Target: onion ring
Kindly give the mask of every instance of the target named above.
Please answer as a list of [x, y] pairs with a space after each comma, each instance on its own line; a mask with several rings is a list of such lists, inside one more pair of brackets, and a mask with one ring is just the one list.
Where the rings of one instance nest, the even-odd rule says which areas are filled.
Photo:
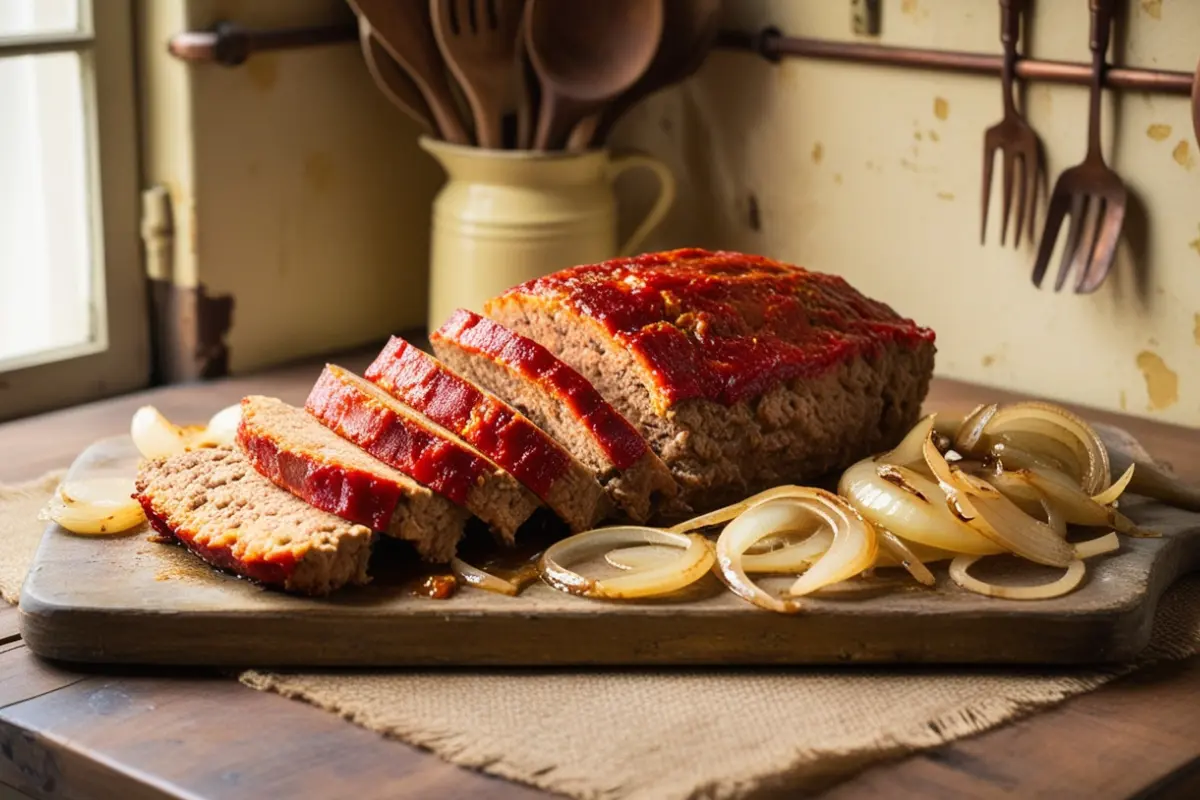
[[952, 560], [949, 569], [949, 575], [954, 582], [965, 590], [992, 597], [1016, 600], [1032, 600], [1047, 599], [1062, 596], [1077, 588], [1084, 578], [1086, 571], [1083, 561], [1076, 559], [1070, 561], [1066, 566], [1066, 572], [1055, 581], [1045, 584], [1030, 586], [1004, 586], [983, 581], [970, 575], [968, 570], [981, 556], [961, 555]]
[[[556, 542], [547, 549], [539, 561], [539, 573], [548, 584], [562, 591], [587, 597], [611, 599], [630, 599], [660, 596], [677, 591], [697, 581], [710, 571], [715, 559], [712, 547], [703, 537], [670, 532], [654, 528], [634, 526], [617, 526], [586, 531]], [[606, 551], [637, 544], [651, 544], [672, 546], [681, 550], [678, 559], [660, 566], [602, 580], [588, 578], [564, 566], [565, 562], [579, 561]]]

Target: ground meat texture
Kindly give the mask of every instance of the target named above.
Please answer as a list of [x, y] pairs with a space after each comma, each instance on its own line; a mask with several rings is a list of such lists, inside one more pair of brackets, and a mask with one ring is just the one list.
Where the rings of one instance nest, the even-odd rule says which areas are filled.
[[607, 496], [590, 471], [530, 420], [506, 402], [459, 375], [435, 358], [398, 337], [394, 337], [365, 371], [365, 377], [398, 399], [460, 436], [518, 479], [575, 531], [584, 530], [606, 517], [611, 509]]
[[711, 508], [773, 484], [808, 481], [896, 442], [918, 417], [933, 369], [933, 334], [859, 293], [843, 280], [753, 256], [685, 249], [573, 268], [516, 287], [485, 305], [485, 315], [536, 341], [576, 369], [641, 432], [681, 486], [683, 498], [697, 510]]
[[616, 507], [634, 522], [645, 522], [655, 508], [674, 497], [678, 487], [659, 457], [650, 449], [638, 431], [606, 401], [586, 379], [539, 344], [473, 312], [459, 308], [441, 328], [431, 334], [430, 341], [439, 358], [457, 372], [505, 399], [558, 441], [594, 472]]
[[236, 442], [259, 473], [316, 508], [410, 542], [425, 560], [442, 563], [453, 556], [470, 512], [378, 460], [322, 425], [312, 414], [273, 398], [252, 395], [242, 401], [242, 416]]
[[241, 453], [229, 447], [193, 451], [166, 459], [146, 460], [139, 466], [135, 494], [157, 532], [177, 540], [208, 563], [273, 587], [302, 594], [325, 595], [345, 585], [366, 584], [373, 534], [369, 528], [348, 522], [313, 507], [278, 487], [257, 473]]
[[507, 543], [513, 543], [516, 531], [541, 504], [536, 496], [505, 471], [451, 432], [438, 425], [368, 381], [336, 365], [328, 365], [308, 396], [305, 408], [327, 427], [381, 461], [466, 508], [486, 523]]

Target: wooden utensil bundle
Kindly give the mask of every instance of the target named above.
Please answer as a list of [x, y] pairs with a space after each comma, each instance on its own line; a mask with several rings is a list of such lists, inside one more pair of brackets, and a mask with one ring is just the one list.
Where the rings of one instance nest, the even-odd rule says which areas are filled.
[[698, 69], [716, 38], [720, 0], [606, 0], [602, 3], [571, 0], [348, 0], [358, 16], [364, 59], [381, 91], [428, 132], [448, 142], [494, 149], [582, 150], [603, 145], [614, 123], [642, 98], [689, 77]]

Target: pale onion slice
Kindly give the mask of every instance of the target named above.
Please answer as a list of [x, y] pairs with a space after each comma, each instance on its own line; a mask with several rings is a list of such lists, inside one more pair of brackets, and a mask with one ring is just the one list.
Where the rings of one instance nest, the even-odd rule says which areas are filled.
[[934, 428], [936, 419], [935, 415], [928, 415], [920, 421], [910, 430], [896, 447], [889, 451], [878, 456], [874, 460], [878, 463], [888, 463], [911, 468], [915, 466], [924, 467], [923, 446], [925, 439], [929, 437]]
[[655, 545], [644, 545], [616, 549], [608, 552], [605, 556], [606, 562], [617, 568], [625, 570], [641, 570], [659, 567], [678, 558], [678, 548]]
[[457, 557], [453, 557], [450, 562], [451, 572], [465, 583], [475, 588], [515, 597], [519, 592], [519, 587], [510, 582], [467, 563]]
[[1050, 470], [1036, 468], [1022, 472], [1024, 479], [1044, 495], [1048, 503], [1062, 514], [1068, 523], [1093, 526], [1107, 526], [1127, 535], [1138, 537], [1153, 537], [1158, 535], [1141, 529], [1127, 517], [1112, 507], [1099, 504], [1095, 501], [1066, 475]]
[[935, 577], [907, 545], [891, 531], [877, 527], [876, 530], [879, 537], [879, 544], [880, 552], [887, 552], [916, 580], [920, 583], [927, 586], [934, 586], [936, 582]]
[[1110, 487], [1090, 498], [1095, 502], [1104, 506], [1110, 506], [1117, 502], [1117, 501], [1126, 490], [1134, 477], [1136, 464], [1131, 463], [1122, 475]]
[[139, 502], [132, 497], [132, 482], [124, 479], [98, 479], [72, 481], [61, 486], [44, 509], [39, 514], [39, 519], [53, 522], [73, 533], [87, 535], [104, 535], [124, 532], [145, 522], [145, 514]]
[[1075, 545], [1076, 556], [1080, 559], [1084, 559], [1099, 555], [1117, 551], [1120, 547], [1120, 540], [1115, 531], [1091, 540], [1079, 543]]
[[975, 452], [985, 427], [996, 414], [999, 408], [998, 404], [988, 404], [978, 406], [963, 420], [952, 440], [952, 445], [959, 453], [971, 453]]
[[172, 456], [186, 451], [189, 431], [170, 422], [155, 407], [146, 405], [138, 409], [132, 418], [130, 433], [136, 447], [144, 458], [160, 458]]
[[749, 574], [793, 574], [805, 571], [823, 555], [828, 551], [834, 540], [833, 530], [821, 528], [803, 541], [785, 546], [763, 553], [746, 553], [742, 558], [743, 569]]
[[[592, 598], [625, 599], [653, 597], [677, 591], [695, 582], [712, 569], [714, 558], [712, 546], [702, 536], [673, 533], [654, 528], [634, 526], [617, 526], [586, 531], [556, 542], [546, 550], [539, 562], [539, 570], [543, 579], [557, 590]], [[674, 561], [649, 569], [632, 571], [628, 574], [600, 580], [585, 577], [565, 566], [615, 549], [642, 544], [667, 545], [681, 550]]]
[[1030, 516], [1041, 515], [1046, 523], [1059, 538], [1065, 539], [1067, 532], [1067, 520], [1057, 505], [1050, 503], [1044, 494], [1030, 484], [1024, 472], [989, 471], [985, 473], [973, 473], [978, 477], [984, 479], [1023, 511]]
[[[759, 607], [780, 613], [798, 613], [803, 606], [794, 600], [783, 599], [765, 591], [749, 578], [743, 564], [746, 552], [758, 542], [779, 532], [800, 530], [801, 525], [811, 525], [814, 520], [813, 512], [799, 504], [799, 498], [767, 500], [743, 512], [725, 527], [716, 542], [716, 554], [718, 573], [729, 588], [738, 596]], [[827, 517], [818, 515], [815, 519], [823, 523]]]
[[194, 449], [198, 447], [207, 447], [230, 446], [234, 444], [241, 419], [241, 403], [228, 406], [214, 414], [203, 431], [194, 442], [190, 443], [189, 449]]
[[841, 497], [815, 488], [812, 500], [792, 500], [809, 504], [813, 511], [825, 516], [833, 530], [833, 541], [828, 550], [804, 573], [799, 577], [789, 590], [789, 594], [795, 597], [803, 596], [828, 586], [848, 579], [871, 568], [875, 561], [878, 550], [878, 537], [872, 524], [864, 518]]
[[877, 464], [869, 458], [854, 465], [843, 474], [837, 490], [857, 511], [874, 524], [888, 529], [906, 541], [948, 552], [988, 555], [1004, 552], [1002, 548], [973, 530], [952, 514], [947, 506], [947, 496], [938, 484], [903, 466]]
[[952, 513], [974, 530], [1014, 554], [1042, 564], [1065, 567], [1073, 559], [1073, 550], [1051, 526], [1028, 515], [989, 483], [950, 466], [936, 448], [931, 437], [926, 440], [924, 448], [926, 460], [946, 495], [947, 505]]
[[667, 529], [674, 533], [685, 533], [699, 529], [725, 523], [733, 519], [754, 505], [772, 499], [791, 496], [803, 496], [808, 488], [792, 485], [783, 485], [760, 492], [741, 501], [706, 513], [677, 524]]
[[969, 574], [969, 569], [981, 556], [961, 555], [952, 560], [949, 569], [950, 578], [962, 588], [985, 596], [1015, 600], [1040, 600], [1062, 596], [1076, 589], [1084, 578], [1086, 570], [1083, 561], [1077, 559], [1069, 562], [1063, 575], [1050, 583], [1031, 586], [1006, 586], [983, 581]]
[[1110, 460], [1105, 446], [1094, 429], [1079, 417], [1059, 406], [1038, 402], [1022, 402], [1001, 407], [985, 425], [980, 443], [990, 448], [995, 443], [1008, 444], [1070, 464], [1072, 477], [1076, 478], [1084, 491], [1090, 495], [1098, 494], [1111, 485]]

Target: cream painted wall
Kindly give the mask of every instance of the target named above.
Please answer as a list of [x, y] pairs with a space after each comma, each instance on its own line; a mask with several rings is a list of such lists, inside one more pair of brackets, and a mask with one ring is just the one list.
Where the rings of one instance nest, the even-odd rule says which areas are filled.
[[[939, 332], [939, 374], [1191, 425], [1200, 425], [1200, 163], [1186, 99], [1125, 93], [1105, 102], [1106, 145], [1133, 198], [1119, 261], [1107, 284], [1092, 296], [1036, 290], [1030, 282], [1033, 246], [1001, 249], [994, 227], [985, 248], [978, 245], [982, 134], [1001, 114], [998, 80], [792, 59], [773, 66], [751, 55], [717, 52], [695, 79], [642, 105], [617, 129], [617, 142], [649, 149], [672, 163], [681, 182], [680, 202], [651, 247], [693, 243], [758, 252], [843, 276]], [[883, 43], [999, 53], [996, 0], [883, 0]], [[1200, 3], [1189, 0], [1129, 0], [1122, 63], [1192, 71], [1200, 54]], [[1083, 157], [1086, 125], [1086, 89], [1035, 84], [1028, 91], [1028, 115], [1046, 146], [1050, 179]], [[797, 35], [852, 41], [848, 2], [738, 0], [726, 4], [727, 25], [752, 31], [770, 23]], [[1087, 8], [1084, 0], [1039, 0], [1030, 51], [1042, 58], [1087, 61]], [[757, 205], [761, 230], [749, 226], [751, 197]]]
[[233, 328], [228, 336], [232, 371], [239, 372], [309, 354], [327, 352], [374, 340], [424, 321], [429, 203], [443, 175], [416, 145], [417, 128], [387, 102], [371, 82], [355, 45], [337, 45], [254, 56], [240, 68], [182, 64], [164, 54], [166, 37], [186, 27], [199, 30], [225, 18], [249, 26], [295, 26], [353, 20], [343, 0], [142, 0], [142, 70], [146, 96], [144, 168], [147, 183], [164, 182], [171, 191], [176, 223], [175, 279], [186, 286], [202, 282], [209, 293], [235, 296]]

